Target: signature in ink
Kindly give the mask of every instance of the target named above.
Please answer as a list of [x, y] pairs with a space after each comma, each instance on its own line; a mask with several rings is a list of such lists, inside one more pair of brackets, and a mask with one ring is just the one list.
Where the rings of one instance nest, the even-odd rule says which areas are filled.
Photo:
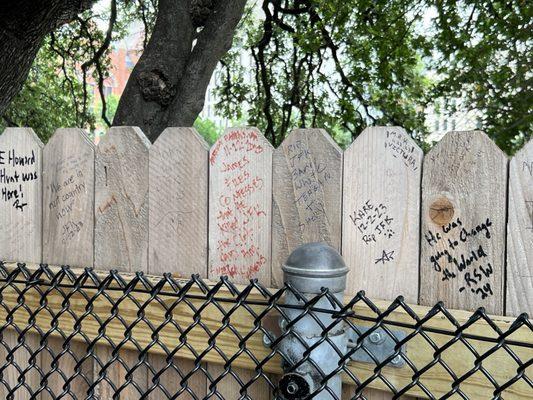
[[375, 260], [375, 264], [377, 264], [381, 262], [383, 264], [387, 263], [386, 262], [394, 260], [394, 250], [389, 252], [383, 250], [382, 255], [378, 258]]

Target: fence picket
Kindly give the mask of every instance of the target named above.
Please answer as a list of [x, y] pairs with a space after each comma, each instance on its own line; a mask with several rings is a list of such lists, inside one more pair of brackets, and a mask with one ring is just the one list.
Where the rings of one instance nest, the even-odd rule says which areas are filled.
[[512, 315], [516, 316], [525, 312], [533, 316], [533, 140], [530, 140], [512, 159], [509, 165], [508, 224], [507, 231], [507, 272], [506, 315]]
[[[471, 310], [483, 306], [489, 313], [515, 315], [533, 310], [533, 145], [530, 141], [509, 163], [506, 155], [481, 131], [449, 132], [426, 156], [401, 127], [374, 127], [365, 129], [344, 153], [323, 129], [297, 129], [275, 150], [256, 128], [228, 128], [211, 149], [193, 128], [167, 128], [153, 146], [137, 127], [113, 127], [96, 148], [81, 129], [58, 129], [45, 147], [30, 128], [7, 128], [0, 139], [0, 260], [69, 265], [127, 272], [171, 273], [182, 278], [195, 274], [212, 279], [226, 274], [233, 283], [245, 283], [254, 278], [267, 287], [283, 285], [281, 266], [293, 249], [305, 242], [324, 241], [340, 250], [349, 268], [347, 294], [363, 289], [370, 298], [392, 299], [401, 294], [407, 302], [431, 306], [442, 300], [448, 308]], [[99, 342], [94, 355], [106, 361], [87, 360], [76, 369], [76, 361], [88, 354], [87, 346], [72, 341], [59, 359], [53, 358], [46, 347], [36, 354], [40, 340], [34, 329], [25, 333], [25, 343], [18, 340], [19, 333], [5, 327], [0, 334], [0, 398], [7, 398], [16, 386], [15, 399], [85, 398], [93, 386], [97, 398], [139, 399], [143, 394], [150, 400], [208, 398], [235, 399], [242, 395], [255, 400], [270, 399], [273, 395], [266, 380], [276, 383], [276, 378], [248, 369], [199, 364], [185, 359], [166, 360], [161, 345], [152, 355], [122, 348], [118, 354], [124, 365], [112, 355], [112, 348]], [[57, 356], [63, 351], [65, 341], [48, 337], [44, 343]], [[367, 399], [391, 399], [394, 395], [375, 389], [363, 392]], [[457, 341], [446, 352], [463, 351], [465, 366], [475, 360]], [[433, 388], [432, 374], [423, 374], [419, 382]], [[343, 388], [343, 399], [355, 396], [354, 386]], [[422, 342], [416, 353], [432, 354], [433, 350]], [[200, 326], [187, 334], [206, 337]], [[174, 326], [168, 325], [164, 334], [179, 335]], [[12, 363], [4, 345], [15, 350]], [[221, 311], [209, 310], [213, 321]], [[204, 374], [206, 367], [214, 380], [213, 384]], [[83, 374], [64, 384], [78, 370]], [[27, 286], [34, 299], [38, 289]], [[395, 376], [386, 369], [381, 372], [384, 377]], [[528, 382], [515, 383], [520, 391]], [[99, 382], [89, 387], [85, 379]]]
[[[202, 277], [207, 277], [208, 171], [208, 154], [209, 146], [193, 128], [167, 128], [150, 148], [149, 205], [149, 273], [160, 275], [169, 272], [182, 277], [188, 277], [193, 274], [198, 274]], [[157, 372], [161, 371], [160, 381], [172, 397], [182, 388], [180, 380], [182, 375], [190, 373], [195, 367], [193, 362], [182, 359], [169, 365], [163, 356], [150, 357], [150, 361]], [[206, 396], [206, 375], [199, 369], [185, 382], [198, 398]], [[167, 395], [158, 388], [151, 394], [150, 399], [168, 399]], [[180, 399], [196, 398], [184, 392]]]
[[342, 171], [342, 151], [326, 131], [319, 129], [299, 129], [293, 131], [273, 153], [273, 176], [272, 271], [273, 285], [277, 287], [283, 285], [283, 275], [280, 267], [295, 248], [303, 243], [323, 241], [340, 251], [341, 231]]
[[[0, 137], [0, 227], [0, 260], [41, 262], [42, 252], [42, 143], [30, 128], [7, 128]], [[0, 388], [0, 398], [8, 398], [9, 392], [18, 386], [14, 396], [15, 400], [29, 399], [39, 388], [41, 377], [36, 368], [41, 366], [41, 353], [32, 354], [31, 350], [39, 347], [39, 335], [27, 333], [25, 347], [17, 343], [18, 333], [11, 331], [4, 331], [2, 342], [12, 350], [16, 349], [11, 363], [4, 363], [1, 367], [8, 366], [2, 372], [3, 378]], [[5, 360], [8, 354], [4, 346], [0, 346], [0, 359]]]
[[507, 172], [507, 157], [483, 132], [477, 131], [449, 132], [425, 157], [422, 184], [422, 219], [420, 278], [422, 283], [420, 293], [420, 303], [426, 305], [444, 301], [447, 307], [472, 310], [482, 306], [490, 313], [503, 313], [503, 298]]
[[[148, 189], [149, 185], [148, 160], [150, 143], [139, 128], [129, 127], [112, 127], [102, 139], [96, 149], [95, 182], [95, 267], [102, 270], [116, 269], [129, 272], [138, 271], [147, 271], [148, 233]], [[147, 390], [147, 369], [143, 366], [135, 368], [140, 362], [138, 352], [122, 350], [118, 353], [130, 370], [130, 375], [124, 366], [115, 360], [106, 370], [106, 381], [102, 381], [98, 388], [100, 398], [105, 399], [112, 398], [114, 393], [111, 382], [119, 389], [121, 398], [130, 399], [140, 398], [139, 390]], [[108, 360], [112, 360], [111, 349], [102, 346], [97, 349], [98, 356]], [[94, 365], [99, 369], [103, 366]]]
[[[211, 149], [209, 159], [210, 166], [209, 181], [209, 278], [216, 278], [221, 275], [228, 275], [235, 283], [246, 283], [252, 278], [256, 278], [263, 284], [271, 284], [271, 219], [272, 197], [272, 146], [256, 128], [234, 128], [227, 129]], [[235, 399], [242, 386], [229, 373], [217, 385], [217, 390], [225, 399]], [[270, 399], [270, 390], [266, 383], [259, 380], [253, 383], [247, 390], [248, 395], [255, 400]], [[236, 368], [234, 372], [245, 382], [249, 381], [256, 373]], [[209, 366], [215, 379], [224, 372], [224, 368], [219, 366]]]
[[[422, 151], [402, 128], [394, 127], [373, 127], [365, 129], [345, 152], [344, 157], [343, 214], [342, 253], [346, 263], [350, 268], [347, 291], [353, 294], [359, 290], [365, 290], [366, 295], [388, 300], [403, 295], [407, 301], [416, 302], [418, 294], [419, 216], [421, 166], [423, 155]], [[390, 399], [392, 395], [373, 390], [366, 392], [365, 396], [370, 399]], [[345, 388], [345, 396], [352, 392], [353, 388]]]
[[[82, 129], [58, 129], [50, 139], [43, 150], [43, 263], [65, 265], [81, 267], [93, 267], [94, 219], [94, 146]], [[74, 376], [76, 363], [87, 354], [87, 347], [73, 342], [69, 345], [72, 353], [64, 353], [58, 361], [59, 369], [69, 376]], [[84, 398], [87, 394], [88, 384], [79, 376], [68, 384], [64, 394], [69, 393], [77, 398]], [[48, 377], [48, 386], [55, 396], [62, 394], [65, 381], [59, 372], [55, 372]], [[62, 351], [63, 339], [49, 338], [49, 346], [57, 357]], [[92, 359], [88, 358], [80, 367], [81, 372], [90, 380], [92, 376]], [[54, 361], [49, 352], [44, 352], [42, 362], [47, 372], [52, 370]]]

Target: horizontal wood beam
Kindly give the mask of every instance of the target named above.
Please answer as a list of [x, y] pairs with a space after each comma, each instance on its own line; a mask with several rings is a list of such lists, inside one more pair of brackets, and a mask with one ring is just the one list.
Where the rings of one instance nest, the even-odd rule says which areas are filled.
[[[197, 310], [205, 305], [204, 292], [195, 284], [187, 290], [188, 300], [175, 305], [178, 298], [161, 293], [158, 297], [166, 307], [172, 307], [172, 318], [183, 330], [193, 326], [186, 334], [186, 342], [198, 354], [208, 348], [209, 334], [195, 322], [199, 318], [212, 334], [222, 327], [223, 313], [212, 304], [205, 306], [197, 316], [191, 305]], [[117, 308], [122, 322], [116, 317], [109, 322], [105, 329], [106, 337], [116, 345], [125, 338], [126, 327], [132, 329], [131, 336], [143, 349], [152, 343], [153, 330], [146, 322], [139, 322], [132, 328], [139, 315], [139, 308], [132, 299], [125, 298]], [[464, 332], [474, 337], [467, 341], [480, 354], [492, 348], [498, 335], [490, 323], [505, 333], [516, 319], [502, 316], [491, 316], [491, 323], [480, 319]], [[0, 317], [5, 322], [9, 311], [18, 308], [13, 315], [13, 323], [22, 328], [27, 327], [29, 315], [26, 309], [19, 307], [19, 296], [16, 289], [23, 290], [28, 286], [18, 281], [9, 285], [2, 283]], [[483, 360], [482, 366], [500, 385], [517, 375], [518, 365], [503, 348]], [[458, 377], [474, 368], [474, 355], [459, 341], [451, 346], [441, 354], [441, 358]], [[440, 397], [451, 391], [453, 379], [445, 369], [437, 364], [418, 379], [436, 398]], [[454, 338], [441, 332], [454, 332], [456, 327], [440, 312], [423, 324], [424, 330], [439, 349]], [[407, 343], [407, 356], [419, 370], [434, 360], [435, 351], [419, 333]], [[494, 387], [480, 370], [460, 384], [461, 391], [473, 398], [492, 398]], [[526, 344], [509, 346], [524, 364], [533, 357], [533, 333], [524, 325], [509, 336], [508, 340]], [[123, 295], [122, 290], [106, 290], [106, 296], [98, 296], [92, 305], [93, 311], [103, 322], [112, 315], [112, 307]], [[398, 368], [385, 368], [381, 372], [398, 390], [413, 382], [413, 371], [409, 366]], [[241, 306], [231, 315], [230, 322], [243, 337], [254, 330], [254, 317]], [[412, 326], [416, 320], [404, 309], [395, 309], [386, 319], [389, 328], [411, 333], [414, 329], [401, 326], [407, 325]], [[239, 351], [238, 339], [230, 329], [226, 328], [216, 337], [216, 345], [229, 358]], [[164, 305], [152, 300], [144, 309], [145, 318], [154, 327], [160, 326], [166, 319]], [[159, 332], [159, 341], [171, 351], [180, 345], [180, 332], [174, 325], [169, 324]], [[270, 352], [263, 344], [261, 332], [256, 332], [246, 342], [246, 347], [259, 361], [269, 356]], [[503, 397], [507, 399], [520, 399], [533, 398], [531, 389], [524, 380], [519, 380], [506, 390]], [[82, 316], [85, 312], [89, 302], [77, 291], [70, 297], [68, 308], [75, 316]], [[351, 361], [347, 367], [361, 382], [373, 374], [374, 365]], [[377, 317], [376, 313], [359, 301], [353, 308], [356, 323], [362, 325], [373, 325], [364, 319]], [[81, 325], [83, 333], [92, 340], [98, 337], [101, 325], [93, 316], [86, 316]], [[31, 287], [24, 294], [24, 305], [33, 312], [41, 307], [42, 299], [37, 288]], [[46, 297], [47, 307], [57, 313], [63, 308], [64, 296], [54, 289]], [[37, 312], [35, 325], [45, 332], [51, 328], [53, 316], [46, 308]], [[74, 332], [74, 318], [64, 313], [58, 320], [58, 327], [67, 335]], [[232, 366], [253, 369], [257, 366], [248, 355], [244, 354], [232, 362]], [[473, 313], [459, 310], [448, 310], [460, 326], [469, 321]], [[281, 374], [280, 359], [277, 355], [262, 368], [268, 373]], [[212, 348], [202, 359], [206, 362], [224, 364], [224, 359]], [[409, 305], [413, 315], [423, 318], [429, 313], [430, 307]], [[136, 292], [129, 295], [140, 304], [145, 304], [152, 296], [148, 293]], [[246, 297], [249, 302], [265, 302], [265, 297], [255, 290]], [[196, 356], [184, 346], [175, 354], [179, 357], [194, 360]], [[216, 296], [237, 299], [228, 288], [220, 288]], [[367, 387], [388, 390], [386, 386], [379, 378], [370, 383]], [[415, 386], [407, 394], [429, 398], [419, 386]], [[386, 310], [392, 302], [379, 300], [371, 300], [382, 311]], [[42, 292], [50, 288], [49, 280], [41, 275], [42, 285], [37, 286]], [[157, 344], [150, 348], [149, 353], [165, 354], [164, 348]], [[126, 283], [135, 279], [135, 274], [119, 273]], [[83, 292], [90, 298], [98, 292], [93, 288], [84, 288]], [[220, 302], [219, 306], [228, 311], [235, 304], [231, 302]], [[18, 266], [13, 263], [5, 263], [5, 271], [14, 271]], [[258, 314], [266, 308], [261, 305], [249, 305]], [[33, 272], [40, 268], [35, 264], [26, 264], [27, 271]], [[102, 280], [108, 276], [109, 272], [94, 272]], [[146, 276], [154, 285], [161, 277]], [[175, 289], [167, 285], [161, 291], [174, 293]], [[132, 342], [127, 341], [124, 348], [137, 349]], [[79, 276], [84, 270], [72, 268], [73, 275]], [[59, 267], [49, 266], [49, 270], [54, 274], [60, 271]], [[354, 382], [346, 375], [343, 380], [349, 384]], [[184, 286], [189, 280], [177, 279]], [[73, 289], [63, 288], [64, 293], [71, 293]], [[84, 340], [78, 333], [73, 340]], [[100, 339], [99, 344], [107, 344], [106, 340]], [[217, 283], [205, 281], [211, 287]], [[235, 285], [241, 291], [245, 285]], [[51, 335], [56, 337], [60, 334], [55, 332]], [[526, 372], [532, 375], [531, 367]]]

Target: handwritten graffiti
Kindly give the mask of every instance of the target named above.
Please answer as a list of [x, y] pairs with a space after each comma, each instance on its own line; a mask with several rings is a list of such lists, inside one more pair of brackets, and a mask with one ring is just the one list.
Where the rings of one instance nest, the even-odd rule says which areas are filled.
[[35, 152], [33, 150], [28, 154], [19, 154], [13, 149], [9, 150], [0, 150], [0, 201], [10, 203], [12, 207], [23, 212], [28, 205], [28, 199], [25, 195], [25, 188], [28, 183], [39, 179], [36, 167], [37, 161]]
[[267, 215], [260, 201], [260, 195], [265, 185], [264, 178], [251, 168], [254, 157], [264, 151], [263, 146], [255, 131], [236, 130], [226, 133], [217, 143], [211, 152], [210, 163], [213, 169], [218, 169], [223, 186], [221, 193], [217, 194], [217, 198], [211, 201], [217, 201], [215, 219], [219, 237], [216, 244], [216, 259], [212, 266], [212, 272], [218, 275], [227, 275], [232, 278], [251, 279], [265, 266], [267, 259], [263, 249], [259, 246], [257, 237], [258, 226], [266, 220]]
[[[492, 240], [492, 221], [488, 218], [484, 221], [474, 226], [466, 226], [459, 217], [447, 224], [442, 226], [436, 231], [429, 230], [423, 234], [428, 244], [436, 250], [429, 257], [430, 264], [435, 272], [440, 274], [442, 281], [461, 279], [460, 293], [467, 291], [479, 295], [482, 299], [493, 295], [493, 289], [488, 281], [494, 272], [487, 250], [488, 246], [483, 242]], [[475, 238], [475, 244], [471, 242]], [[463, 252], [463, 248], [468, 249]]]

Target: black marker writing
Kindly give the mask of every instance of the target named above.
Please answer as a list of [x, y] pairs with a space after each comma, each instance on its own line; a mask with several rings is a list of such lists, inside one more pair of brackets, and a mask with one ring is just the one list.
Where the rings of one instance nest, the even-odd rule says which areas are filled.
[[530, 219], [530, 226], [525, 229], [532, 230], [533, 232], [533, 201], [531, 200], [526, 200], [526, 205], [527, 209]]
[[382, 255], [378, 258], [375, 260], [375, 264], [377, 264], [381, 262], [383, 264], [387, 263], [386, 262], [394, 260], [393, 254], [394, 256], [394, 250], [393, 250], [389, 252], [383, 250]]
[[[459, 217], [434, 232], [430, 230], [424, 233], [424, 237], [429, 246], [437, 248], [429, 257], [429, 261], [434, 271], [440, 274], [442, 281], [461, 280], [460, 293], [467, 291], [479, 296], [483, 299], [494, 294], [493, 293], [490, 283], [485, 281], [493, 275], [494, 271], [489, 259], [489, 255], [480, 241], [492, 239], [493, 222], [488, 218], [473, 227], [466, 226]], [[473, 240], [477, 241], [475, 246], [467, 246]], [[463, 249], [460, 253], [457, 249]]]

